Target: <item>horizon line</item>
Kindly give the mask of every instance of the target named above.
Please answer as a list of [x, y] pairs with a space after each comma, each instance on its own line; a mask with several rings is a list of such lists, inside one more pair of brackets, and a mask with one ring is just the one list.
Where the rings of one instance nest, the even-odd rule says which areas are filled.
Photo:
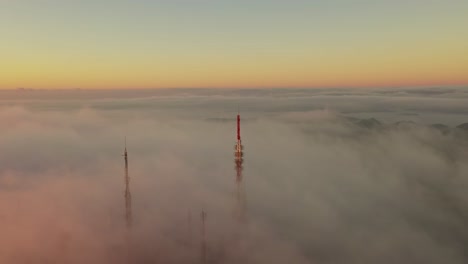
[[219, 89], [228, 90], [256, 90], [269, 89], [273, 90], [288, 89], [302, 89], [300, 90], [313, 89], [403, 89], [446, 88], [468, 88], [468, 84], [440, 85], [434, 84], [436, 85], [412, 85], [390, 86], [320, 86], [316, 86], [290, 87], [286, 86], [258, 87], [253, 86], [251, 87], [137, 87], [133, 88], [129, 87], [97, 88], [82, 88], [78, 87], [72, 88], [31, 88], [27, 87], [7, 88], [0, 88], [0, 91], [108, 91], [112, 90], [116, 91], [121, 90], [121, 91], [136, 90], [169, 90], [173, 89], [180, 90], [187, 90], [191, 89], [204, 90], [215, 90]]

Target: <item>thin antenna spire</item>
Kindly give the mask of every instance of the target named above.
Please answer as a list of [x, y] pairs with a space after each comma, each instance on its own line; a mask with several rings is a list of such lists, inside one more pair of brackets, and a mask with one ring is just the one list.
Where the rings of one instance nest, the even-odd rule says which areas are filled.
[[125, 216], [127, 228], [130, 229], [132, 224], [132, 218], [131, 201], [130, 182], [130, 180], [128, 170], [128, 157], [127, 148], [126, 135], [125, 138], [125, 147], [124, 151], [125, 171], [125, 195], [124, 193], [125, 201]]
[[192, 213], [190, 208], [188, 211], [187, 221], [188, 223], [188, 244], [191, 245], [192, 243]]
[[132, 218], [131, 201], [130, 184], [130, 180], [128, 170], [128, 159], [127, 146], [126, 137], [125, 135], [124, 143], [125, 147], [123, 157], [124, 155], [125, 169], [125, 174], [124, 178], [125, 184], [125, 191], [124, 195], [125, 201], [125, 211], [126, 231], [125, 235], [126, 245], [126, 249], [127, 253], [126, 255], [128, 263], [132, 263], [131, 258], [132, 254], [131, 249], [131, 234]]
[[240, 128], [240, 114], [238, 114], [237, 117], [237, 135], [238, 145], [241, 139]]
[[206, 236], [205, 223], [207, 215], [203, 208], [201, 213], [202, 227], [202, 235], [201, 254], [201, 262], [202, 264], [206, 264], [207, 259], [206, 250]]

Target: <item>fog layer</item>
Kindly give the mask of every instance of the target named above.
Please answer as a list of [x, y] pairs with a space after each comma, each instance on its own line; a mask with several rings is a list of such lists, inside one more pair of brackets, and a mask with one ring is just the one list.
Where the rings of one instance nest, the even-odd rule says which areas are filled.
[[[0, 239], [0, 263], [20, 264], [27, 263], [200, 263], [201, 209], [207, 212], [206, 232], [208, 260], [212, 263], [317, 263], [321, 264], [364, 263], [467, 263], [468, 257], [465, 248], [468, 241], [468, 232], [465, 227], [468, 220], [468, 142], [466, 132], [453, 127], [462, 119], [460, 112], [468, 110], [455, 97], [432, 88], [431, 92], [382, 93], [377, 97], [388, 110], [388, 118], [371, 115], [382, 122], [369, 124], [352, 118], [364, 118], [357, 109], [373, 109], [368, 112], [377, 114], [370, 93], [343, 95], [341, 90], [330, 90], [334, 95], [310, 95], [304, 100], [288, 91], [274, 99], [250, 91], [207, 94], [201, 90], [186, 94], [122, 98], [110, 92], [107, 99], [103, 96], [80, 99], [47, 97], [37, 99], [20, 97], [1, 99], [0, 118], [0, 220], [2, 232]], [[237, 104], [242, 114], [242, 139], [245, 147], [244, 174], [248, 208], [248, 222], [240, 224], [234, 220], [235, 196], [234, 144]], [[124, 218], [124, 173], [123, 152], [125, 135], [127, 139], [134, 221], [130, 236], [126, 232]], [[402, 125], [392, 122], [405, 119], [409, 107], [416, 115], [447, 116], [450, 129], [445, 133], [426, 125], [437, 121], [429, 118], [420, 124]], [[318, 100], [324, 96], [331, 96], [325, 104]], [[464, 94], [462, 89], [450, 93]], [[431, 100], [442, 104], [431, 105]]]

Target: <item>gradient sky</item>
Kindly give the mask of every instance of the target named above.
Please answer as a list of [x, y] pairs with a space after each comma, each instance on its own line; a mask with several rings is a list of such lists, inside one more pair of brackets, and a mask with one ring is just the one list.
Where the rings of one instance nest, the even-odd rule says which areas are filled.
[[156, 0], [152, 1], [88, 0], [77, 1], [69, 0], [0, 0], [0, 88], [148, 88], [171, 87], [346, 87], [453, 85], [468, 85], [468, 1], [464, 0], [385, 0], [303, 0]]

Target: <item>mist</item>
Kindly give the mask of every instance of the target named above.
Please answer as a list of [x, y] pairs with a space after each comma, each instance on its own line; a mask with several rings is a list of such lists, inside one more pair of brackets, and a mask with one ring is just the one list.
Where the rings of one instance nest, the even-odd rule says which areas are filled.
[[[0, 239], [0, 262], [13, 264], [34, 263], [200, 263], [201, 210], [207, 211], [206, 234], [209, 263], [316, 263], [320, 264], [365, 263], [466, 263], [468, 259], [465, 246], [468, 242], [467, 220], [468, 186], [468, 132], [455, 126], [467, 122], [466, 90], [459, 88], [430, 88], [426, 89], [349, 89], [219, 90], [205, 89], [130, 91], [0, 91], [0, 221], [2, 228]], [[234, 220], [235, 198], [235, 172], [234, 168], [235, 116], [239, 108], [242, 119], [242, 141], [245, 147], [244, 168], [248, 222], [240, 224]], [[124, 218], [124, 166], [123, 153], [125, 136], [127, 142], [133, 221], [129, 247]], [[447, 130], [442, 131], [431, 126], [436, 123], [447, 124]]]

